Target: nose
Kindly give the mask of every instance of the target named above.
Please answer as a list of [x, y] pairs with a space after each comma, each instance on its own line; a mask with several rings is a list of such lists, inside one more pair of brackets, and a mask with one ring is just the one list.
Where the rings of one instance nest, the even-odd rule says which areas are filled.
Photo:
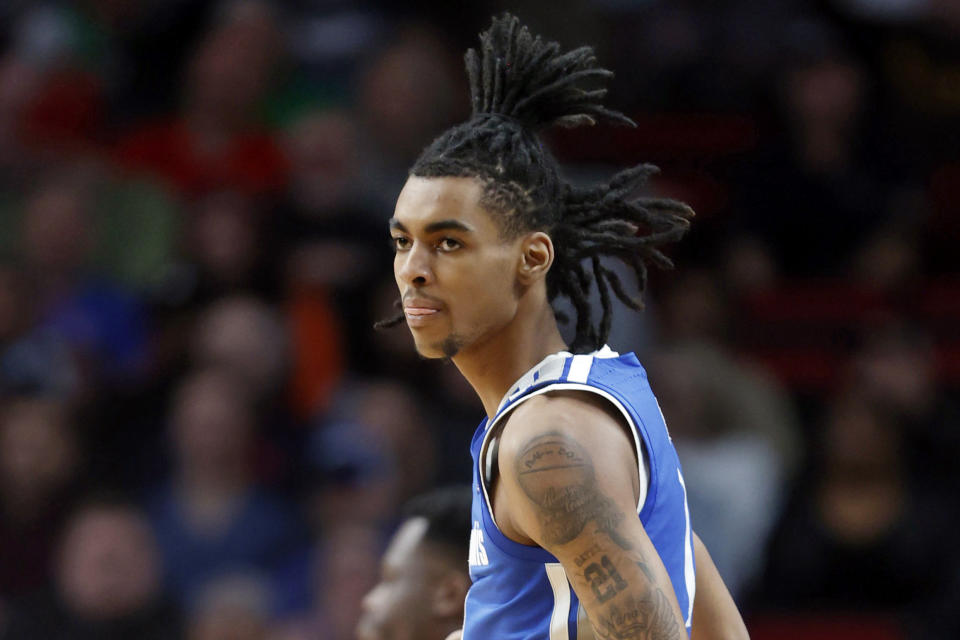
[[430, 250], [420, 243], [414, 243], [410, 250], [396, 254], [395, 271], [398, 281], [411, 285], [424, 286], [432, 283], [433, 279], [430, 261]]

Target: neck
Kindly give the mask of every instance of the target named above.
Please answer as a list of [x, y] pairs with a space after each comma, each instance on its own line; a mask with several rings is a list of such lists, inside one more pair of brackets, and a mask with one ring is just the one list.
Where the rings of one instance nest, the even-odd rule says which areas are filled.
[[557, 326], [552, 308], [544, 301], [539, 307], [530, 311], [525, 310], [522, 303], [512, 322], [490, 339], [474, 344], [458, 353], [452, 360], [479, 396], [488, 417], [493, 419], [501, 400], [516, 380], [548, 355], [567, 348]]

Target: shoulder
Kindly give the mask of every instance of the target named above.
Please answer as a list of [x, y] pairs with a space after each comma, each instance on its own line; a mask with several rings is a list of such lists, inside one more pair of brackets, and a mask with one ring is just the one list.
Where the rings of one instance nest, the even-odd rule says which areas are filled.
[[517, 455], [540, 438], [550, 437], [576, 440], [582, 447], [603, 449], [611, 446], [619, 449], [625, 444], [629, 445], [625, 422], [612, 405], [600, 396], [588, 392], [572, 391], [557, 391], [536, 396], [525, 401], [515, 409], [509, 417], [501, 435], [500, 456]]
[[583, 392], [564, 392], [542, 395], [529, 399], [514, 410], [502, 432], [498, 458], [500, 475], [518, 482], [536, 478], [555, 479], [553, 476], [586, 473], [592, 476], [599, 473], [623, 488], [625, 499], [634, 500], [637, 487], [636, 459], [631, 438], [628, 434], [626, 423], [611, 404], [599, 396]]
[[638, 490], [638, 474], [631, 441], [614, 409], [598, 396], [594, 398], [584, 392], [562, 393], [532, 397], [514, 410], [502, 432], [497, 463], [499, 472], [496, 511], [498, 525], [507, 526], [506, 531], [516, 532], [518, 541], [531, 540], [547, 549], [566, 544], [581, 534], [587, 520], [596, 519], [602, 523], [613, 522], [636, 509]]

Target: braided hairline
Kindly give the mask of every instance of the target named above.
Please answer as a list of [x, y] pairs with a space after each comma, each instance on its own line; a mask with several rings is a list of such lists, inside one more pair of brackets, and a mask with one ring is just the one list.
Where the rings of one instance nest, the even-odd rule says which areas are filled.
[[482, 189], [479, 205], [500, 219], [501, 239], [514, 239], [520, 234], [531, 230], [537, 225], [532, 225], [533, 221], [540, 217], [536, 215], [537, 209], [547, 206], [545, 202], [538, 205], [536, 190], [532, 187], [526, 187], [516, 180], [504, 178], [502, 164], [492, 168], [462, 161], [446, 159], [442, 162], [430, 162], [419, 164], [411, 174], [420, 177], [469, 177], [479, 181]]
[[501, 237], [508, 239], [516, 238], [519, 234], [530, 230], [529, 221], [534, 218], [533, 213], [537, 206], [531, 189], [524, 187], [514, 180], [501, 180], [491, 177], [481, 177], [483, 193], [479, 203], [484, 208], [497, 214], [502, 219], [501, 232]]

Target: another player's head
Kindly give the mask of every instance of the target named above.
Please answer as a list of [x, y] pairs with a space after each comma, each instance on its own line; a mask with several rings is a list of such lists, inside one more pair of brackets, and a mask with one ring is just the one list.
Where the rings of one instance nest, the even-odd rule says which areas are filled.
[[[575, 351], [593, 350], [605, 342], [611, 323], [611, 295], [635, 309], [641, 306], [613, 271], [601, 263], [600, 257], [617, 257], [635, 271], [639, 293], [645, 288], [648, 265], [671, 266], [659, 247], [681, 237], [693, 212], [685, 205], [668, 199], [632, 197], [656, 168], [646, 164], [620, 172], [609, 183], [587, 188], [574, 187], [561, 178], [557, 162], [541, 143], [537, 132], [553, 125], [574, 127], [606, 120], [632, 125], [627, 117], [601, 105], [606, 90], [599, 86], [613, 74], [598, 66], [590, 46], [562, 52], [559, 45], [531, 34], [513, 15], [496, 17], [481, 38], [481, 48], [465, 54], [473, 108], [471, 119], [444, 132], [427, 147], [411, 169], [409, 178], [399, 197], [390, 230], [396, 247], [395, 274], [406, 313], [384, 324], [408, 322], [421, 355], [448, 358], [509, 328], [519, 313], [531, 313], [554, 321], [549, 303], [559, 296], [569, 298], [576, 312], [576, 332], [571, 348]], [[593, 318], [588, 294], [596, 283], [603, 310], [599, 321]]]
[[356, 631], [359, 640], [421, 640], [442, 639], [462, 625], [464, 600], [470, 583], [467, 567], [469, 544], [471, 494], [469, 487], [451, 487], [436, 490], [413, 499], [404, 509], [404, 521], [393, 537], [383, 557], [380, 581], [364, 598], [362, 615]]

